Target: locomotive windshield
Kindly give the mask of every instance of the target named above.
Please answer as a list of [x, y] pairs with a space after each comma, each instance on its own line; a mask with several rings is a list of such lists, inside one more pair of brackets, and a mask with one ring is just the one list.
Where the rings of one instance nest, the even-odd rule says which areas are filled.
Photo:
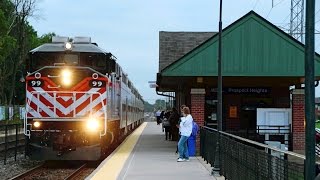
[[101, 69], [101, 70], [106, 68], [106, 59], [105, 54], [99, 53], [69, 53], [43, 52], [39, 52], [31, 55], [31, 66], [33, 70], [35, 70], [45, 66], [65, 65], [68, 66], [79, 66], [90, 67], [96, 69]]

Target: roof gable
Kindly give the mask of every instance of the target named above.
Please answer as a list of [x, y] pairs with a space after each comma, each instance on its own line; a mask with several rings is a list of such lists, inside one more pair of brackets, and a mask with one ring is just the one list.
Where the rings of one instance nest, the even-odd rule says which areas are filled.
[[163, 70], [166, 67], [172, 63], [179, 59], [187, 53], [213, 36], [216, 32], [172, 32], [160, 31], [159, 34], [159, 71]]
[[[304, 76], [304, 45], [257, 14], [253, 10], [224, 29], [222, 33], [222, 76]], [[218, 39], [218, 33], [211, 38], [188, 53], [178, 60], [161, 71], [162, 76], [217, 76]], [[315, 75], [320, 76], [320, 59], [318, 54], [315, 58]]]

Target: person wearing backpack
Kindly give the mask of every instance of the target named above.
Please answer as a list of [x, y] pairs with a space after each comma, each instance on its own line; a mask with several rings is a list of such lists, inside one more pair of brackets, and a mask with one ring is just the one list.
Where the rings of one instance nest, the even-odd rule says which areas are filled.
[[196, 154], [196, 138], [199, 131], [199, 127], [197, 123], [196, 124], [195, 120], [193, 120], [192, 125], [192, 132], [189, 138], [188, 139], [188, 148], [189, 156], [195, 156]]

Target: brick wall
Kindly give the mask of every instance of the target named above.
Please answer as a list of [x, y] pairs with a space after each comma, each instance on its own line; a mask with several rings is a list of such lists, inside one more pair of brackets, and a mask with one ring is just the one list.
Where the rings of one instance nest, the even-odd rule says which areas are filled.
[[[194, 120], [199, 126], [203, 126], [204, 124], [204, 120], [205, 102], [205, 89], [191, 89], [191, 114]], [[196, 140], [196, 153], [199, 154], [200, 146], [200, 134], [198, 134]]]
[[297, 89], [292, 91], [292, 125], [293, 151], [304, 151], [305, 147], [305, 128], [304, 121], [305, 117], [304, 106], [305, 108], [304, 99], [305, 97], [303, 89]]

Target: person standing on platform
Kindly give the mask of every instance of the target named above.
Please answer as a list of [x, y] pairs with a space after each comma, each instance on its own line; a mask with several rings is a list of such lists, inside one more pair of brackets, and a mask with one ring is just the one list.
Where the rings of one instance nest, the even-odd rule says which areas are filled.
[[177, 141], [178, 139], [178, 130], [177, 126], [179, 123], [178, 124], [179, 120], [179, 114], [176, 108], [174, 107], [173, 106], [172, 111], [169, 117], [169, 121], [171, 125], [170, 128], [171, 126], [172, 141]]
[[[180, 132], [179, 125], [181, 121], [181, 119], [183, 116], [183, 108], [187, 106], [185, 105], [181, 105], [180, 110], [180, 115], [179, 113], [180, 118], [178, 120], [178, 124], [177, 122], [176, 126], [179, 130], [178, 131], [178, 140], [179, 140], [181, 136], [180, 137]], [[177, 144], [176, 153], [177, 155], [178, 153], [178, 146]]]
[[188, 161], [189, 161], [189, 154], [188, 150], [187, 141], [190, 136], [192, 132], [192, 125], [193, 119], [190, 113], [190, 109], [188, 107], [184, 107], [183, 110], [183, 116], [181, 119], [180, 126], [179, 124], [180, 136], [181, 136], [179, 141], [178, 144], [179, 157], [177, 161], [179, 162]]
[[160, 108], [155, 114], [157, 122], [157, 125], [159, 125], [161, 121], [160, 118], [161, 113]]

